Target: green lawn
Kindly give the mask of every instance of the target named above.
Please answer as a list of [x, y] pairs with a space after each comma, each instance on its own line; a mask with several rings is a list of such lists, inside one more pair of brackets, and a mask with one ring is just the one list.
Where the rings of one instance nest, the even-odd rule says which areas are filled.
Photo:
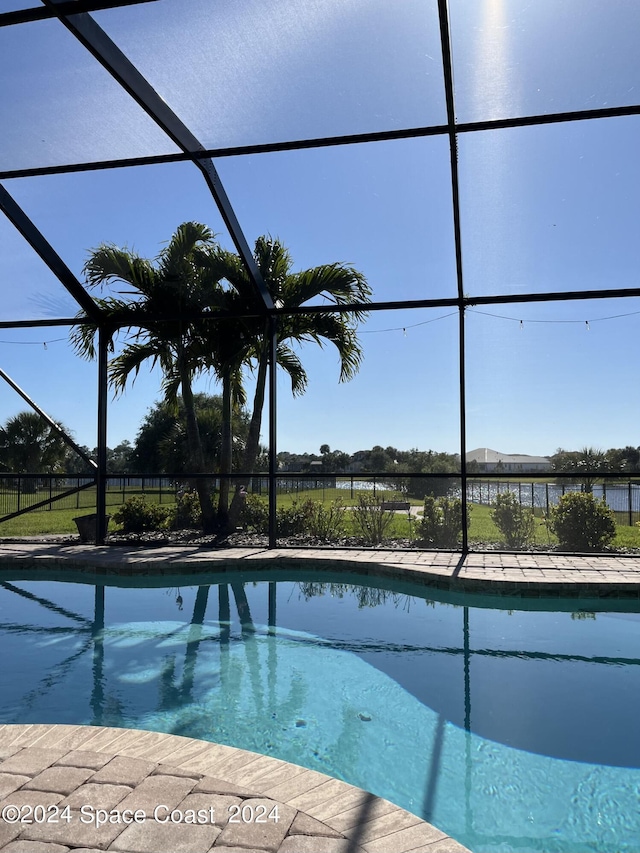
[[[469, 542], [485, 542], [489, 543], [500, 542], [503, 538], [491, 517], [491, 506], [471, 504], [471, 522], [468, 533]], [[541, 546], [557, 545], [557, 538], [548, 531], [543, 519], [537, 515], [535, 523], [535, 545]]]
[[[468, 536], [470, 542], [484, 542], [489, 543], [500, 542], [502, 537], [491, 518], [491, 506], [473, 504], [471, 510], [471, 523]], [[640, 527], [617, 524], [617, 533], [612, 547], [619, 548], [640, 548]], [[535, 534], [535, 545], [540, 546], [557, 546], [557, 539], [547, 528], [544, 520], [540, 515], [540, 511], [536, 511]], [[627, 515], [621, 512], [621, 516]]]
[[[359, 490], [354, 488], [353, 493], [350, 488], [331, 488], [327, 488], [284, 491], [278, 491], [278, 506], [287, 506], [296, 501], [301, 502], [310, 499], [315, 501], [319, 500], [327, 503], [338, 499], [347, 505], [356, 504], [359, 495], [372, 496], [372, 490]], [[396, 490], [377, 488], [376, 495], [384, 500], [402, 500], [417, 506], [422, 506], [423, 501], [419, 499], [409, 498]]]
[[612, 545], [617, 548], [640, 548], [640, 527], [634, 526], [631, 527], [622, 525], [617, 525], [617, 532], [616, 537]]

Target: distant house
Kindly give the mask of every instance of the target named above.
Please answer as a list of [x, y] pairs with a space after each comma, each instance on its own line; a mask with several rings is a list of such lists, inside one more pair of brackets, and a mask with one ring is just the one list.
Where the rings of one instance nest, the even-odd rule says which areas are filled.
[[365, 466], [365, 462], [368, 452], [369, 451], [357, 451], [351, 456], [351, 460], [344, 469], [346, 473], [360, 473]]
[[506, 454], [486, 448], [479, 448], [466, 453], [466, 462], [476, 462], [480, 472], [501, 472], [510, 473], [543, 472], [552, 470], [552, 464], [549, 458], [545, 457], [522, 454]]

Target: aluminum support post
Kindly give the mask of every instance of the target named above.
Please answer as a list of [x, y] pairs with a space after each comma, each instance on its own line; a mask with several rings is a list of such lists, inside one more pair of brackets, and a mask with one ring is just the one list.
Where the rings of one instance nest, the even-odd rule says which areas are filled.
[[96, 544], [104, 544], [107, 531], [106, 506], [107, 474], [107, 404], [108, 382], [108, 348], [109, 338], [106, 330], [102, 325], [99, 329], [98, 354], [98, 395], [97, 452], [96, 493]]
[[270, 357], [269, 362], [269, 548], [275, 548], [277, 544], [276, 527], [276, 508], [277, 502], [276, 490], [277, 482], [276, 477], [277, 473], [276, 422], [276, 389], [277, 367], [277, 318], [271, 314], [268, 321]]

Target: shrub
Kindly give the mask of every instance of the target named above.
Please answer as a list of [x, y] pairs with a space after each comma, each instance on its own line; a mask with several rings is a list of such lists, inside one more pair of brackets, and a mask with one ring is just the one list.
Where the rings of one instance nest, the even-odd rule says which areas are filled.
[[535, 529], [535, 521], [534, 512], [532, 508], [522, 506], [513, 492], [507, 491], [496, 496], [491, 513], [492, 519], [505, 539], [506, 545], [510, 548], [521, 548], [529, 544], [533, 541]]
[[458, 544], [463, 529], [462, 518], [462, 501], [456, 498], [426, 496], [424, 502], [424, 511], [420, 529], [421, 539], [426, 543], [438, 548], [455, 548]]
[[310, 514], [311, 514], [314, 502], [309, 499], [301, 503], [295, 500], [289, 507], [278, 508], [276, 512], [276, 529], [277, 535], [286, 537], [303, 534], [308, 531]]
[[[276, 512], [276, 534], [285, 537], [303, 534], [309, 530], [310, 520], [315, 502], [309, 500], [302, 502], [294, 501], [290, 506], [278, 508]], [[256, 495], [249, 494], [245, 500], [242, 517], [242, 522], [245, 529], [264, 534], [268, 534], [269, 524], [269, 508], [266, 500]]]
[[394, 512], [390, 510], [383, 510], [382, 505], [383, 499], [377, 496], [369, 495], [358, 495], [358, 504], [353, 509], [353, 516], [354, 525], [366, 540], [368, 544], [377, 545], [383, 541], [386, 532], [394, 517]]
[[263, 534], [268, 533], [269, 517], [268, 503], [257, 495], [252, 494], [248, 494], [244, 502], [241, 519], [243, 527], [248, 530]]
[[175, 529], [201, 528], [202, 524], [202, 515], [200, 503], [196, 490], [179, 493], [177, 499], [175, 507], [172, 507], [168, 514], [166, 526]]
[[132, 496], [123, 503], [114, 514], [114, 521], [122, 527], [124, 533], [139, 533], [149, 530], [155, 530], [166, 524], [169, 513], [169, 509], [154, 503], [147, 503], [143, 497], [137, 496]]
[[338, 499], [326, 506], [322, 503], [310, 501], [311, 506], [308, 516], [308, 531], [315, 538], [327, 541], [335, 541], [345, 532], [346, 506]]
[[600, 550], [612, 542], [616, 534], [615, 515], [603, 500], [597, 502], [592, 493], [571, 492], [564, 495], [555, 507], [550, 508], [549, 528], [557, 535], [561, 548], [577, 551], [589, 551]]

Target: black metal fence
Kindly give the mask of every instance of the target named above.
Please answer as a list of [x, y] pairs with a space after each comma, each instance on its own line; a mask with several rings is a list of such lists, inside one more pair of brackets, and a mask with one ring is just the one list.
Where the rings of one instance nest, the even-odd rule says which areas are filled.
[[[96, 510], [96, 486], [94, 478], [33, 474], [3, 474], [0, 478], [0, 521], [26, 511], [43, 512], [57, 510]], [[109, 478], [107, 486], [107, 506], [121, 505], [127, 498], [137, 494], [146, 495], [157, 503], [174, 503], [181, 484], [172, 478], [154, 477], [136, 477], [123, 476]]]
[[[96, 510], [96, 480], [90, 477], [41, 474], [1, 474], [0, 479], [0, 522], [27, 512], [50, 512], [56, 510], [76, 510], [84, 512]], [[205, 477], [210, 481], [212, 490], [218, 490], [220, 483], [219, 477], [208, 475], [112, 475], [107, 478], [106, 507], [117, 507], [129, 498], [137, 495], [159, 504], [175, 504], [179, 492], [194, 489], [195, 480]], [[288, 492], [314, 488], [318, 490], [336, 486], [336, 477], [314, 477], [313, 481], [294, 476], [278, 481], [278, 492]], [[260, 495], [269, 495], [269, 481], [266, 475], [251, 476], [236, 474], [231, 477], [234, 484], [247, 486], [249, 490]]]
[[[541, 514], [549, 512], [550, 507], [555, 506], [565, 493], [585, 491], [584, 483], [576, 482], [524, 482], [492, 480], [475, 480], [467, 482], [467, 500], [471, 503], [490, 505], [494, 502], [496, 495], [509, 491], [516, 495], [521, 505], [532, 507]], [[603, 501], [615, 512], [617, 524], [632, 526], [640, 520], [640, 482], [626, 481], [628, 482], [592, 484], [592, 492], [595, 498]]]
[[[80, 514], [96, 512], [97, 494], [96, 480], [90, 477], [40, 474], [1, 474], [0, 479], [0, 522], [28, 512], [51, 512], [57, 510], [75, 510]], [[454, 474], [417, 475], [343, 474], [294, 473], [276, 475], [276, 494], [303, 498], [313, 491], [314, 499], [323, 500], [338, 497], [347, 504], [357, 501], [358, 493], [367, 492], [383, 497], [402, 496], [407, 486], [398, 477], [418, 477], [444, 484], [444, 491], [453, 496], [461, 496], [461, 476]], [[469, 504], [491, 505], [498, 494], [509, 491], [516, 495], [521, 505], [531, 507], [540, 515], [546, 514], [566, 492], [585, 490], [584, 484], [567, 477], [565, 481], [533, 479], [527, 482], [493, 478], [467, 480], [466, 499]], [[112, 508], [122, 505], [130, 497], [141, 496], [154, 503], [170, 505], [175, 503], [179, 493], [195, 488], [195, 480], [206, 477], [214, 493], [220, 487], [220, 479], [214, 475], [126, 475], [112, 475], [107, 478], [106, 506]], [[629, 479], [616, 482], [602, 482], [591, 485], [594, 497], [603, 500], [615, 512], [617, 524], [632, 526], [640, 521], [640, 481]], [[250, 476], [236, 473], [231, 476], [233, 491], [242, 484], [249, 492], [267, 497], [269, 493], [269, 477], [264, 474]]]

